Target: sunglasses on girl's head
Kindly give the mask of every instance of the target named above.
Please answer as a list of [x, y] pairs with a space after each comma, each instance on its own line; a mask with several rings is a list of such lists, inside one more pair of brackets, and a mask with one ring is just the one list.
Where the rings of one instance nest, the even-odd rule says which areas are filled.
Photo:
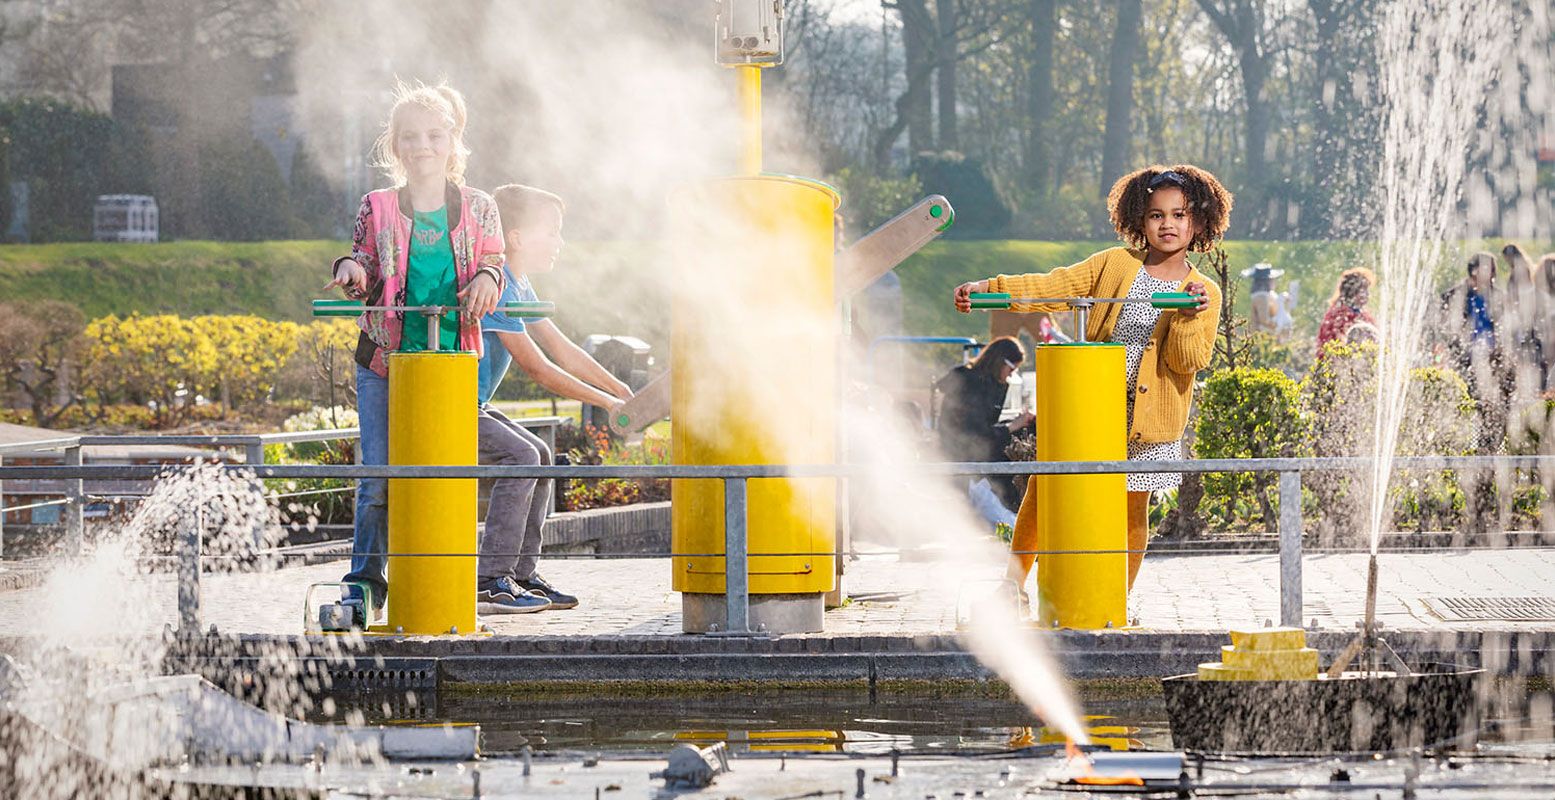
[[1152, 190], [1165, 185], [1170, 185], [1179, 188], [1186, 188], [1187, 179], [1181, 174], [1175, 171], [1168, 170], [1158, 174], [1151, 178], [1147, 185], [1147, 189]]

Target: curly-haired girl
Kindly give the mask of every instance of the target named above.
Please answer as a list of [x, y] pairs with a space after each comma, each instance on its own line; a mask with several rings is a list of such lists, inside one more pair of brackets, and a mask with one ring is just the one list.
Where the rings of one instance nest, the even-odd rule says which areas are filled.
[[[1188, 165], [1167, 167], [1155, 165], [1127, 174], [1112, 187], [1108, 199], [1110, 219], [1126, 246], [1106, 249], [1079, 263], [1044, 274], [1002, 275], [957, 286], [952, 297], [958, 311], [969, 312], [971, 292], [1007, 292], [1018, 297], [1146, 297], [1160, 291], [1186, 291], [1199, 299], [1196, 307], [1164, 311], [1143, 303], [1101, 304], [1088, 316], [1087, 340], [1123, 344], [1126, 349], [1128, 408], [1127, 454], [1130, 460], [1174, 460], [1183, 458], [1181, 440], [1187, 421], [1194, 376], [1210, 362], [1221, 303], [1220, 289], [1186, 260], [1189, 252], [1207, 252], [1224, 235], [1233, 201], [1230, 193], [1207, 171]], [[1147, 514], [1150, 492], [1179, 485], [1180, 474], [1129, 474], [1128, 479], [1128, 584], [1131, 588], [1148, 542]], [[1017, 554], [1018, 578], [1023, 582], [1035, 558], [1030, 554], [1036, 543], [1035, 491], [1028, 490], [1017, 519], [1012, 548]], [[1012, 309], [1021, 312], [1063, 310], [1060, 306], [1018, 304]]]

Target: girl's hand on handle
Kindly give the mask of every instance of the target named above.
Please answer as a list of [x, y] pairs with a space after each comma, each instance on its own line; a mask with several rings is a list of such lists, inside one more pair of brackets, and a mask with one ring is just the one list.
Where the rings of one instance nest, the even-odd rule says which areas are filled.
[[987, 292], [988, 280], [963, 283], [954, 290], [953, 301], [957, 310], [962, 313], [968, 313], [971, 309], [970, 294], [974, 292]]
[[462, 291], [458, 292], [457, 296], [464, 308], [464, 316], [467, 321], [474, 322], [494, 311], [500, 299], [500, 291], [495, 280], [489, 272], [483, 271], [475, 275]]
[[333, 279], [323, 287], [324, 292], [339, 286], [349, 298], [358, 298], [365, 296], [367, 291], [367, 278], [366, 273], [362, 266], [352, 259], [344, 259], [339, 262]]
[[1209, 301], [1207, 290], [1202, 282], [1195, 281], [1184, 285], [1184, 291], [1196, 298], [1198, 302], [1197, 306], [1177, 310], [1178, 314], [1190, 319], [1194, 318], [1208, 307]]

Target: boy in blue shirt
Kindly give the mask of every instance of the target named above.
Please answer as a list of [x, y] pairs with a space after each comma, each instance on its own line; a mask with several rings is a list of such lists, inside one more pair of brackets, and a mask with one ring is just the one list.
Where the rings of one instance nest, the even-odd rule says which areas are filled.
[[[558, 395], [612, 410], [632, 396], [631, 390], [561, 332], [552, 321], [536, 318], [515, 318], [496, 311], [482, 319], [484, 354], [479, 366], [479, 462], [483, 465], [551, 465], [553, 456], [542, 440], [489, 405], [492, 397], [513, 361], [542, 387]], [[520, 613], [576, 607], [578, 599], [557, 589], [536, 572], [543, 522], [549, 510], [553, 480], [501, 479], [494, 482], [479, 548], [477, 610], [482, 613]], [[558, 196], [532, 187], [510, 184], [493, 191], [504, 227], [507, 281], [500, 303], [538, 300], [527, 276], [552, 270], [564, 240], [560, 237], [565, 206]]]

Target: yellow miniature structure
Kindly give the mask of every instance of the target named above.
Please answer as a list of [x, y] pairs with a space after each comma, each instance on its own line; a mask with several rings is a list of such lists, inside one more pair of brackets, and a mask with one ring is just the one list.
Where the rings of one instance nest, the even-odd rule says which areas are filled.
[[1208, 681], [1269, 680], [1316, 680], [1319, 672], [1319, 655], [1317, 650], [1306, 646], [1305, 631], [1299, 628], [1282, 627], [1229, 632], [1233, 644], [1221, 647], [1222, 661], [1203, 663], [1198, 666], [1198, 679]]
[[[1037, 559], [1040, 625], [1087, 629], [1126, 625], [1127, 571], [1126, 538], [1126, 480], [1123, 474], [1034, 475], [1029, 490], [1036, 490]], [[1036, 458], [1040, 461], [1091, 461], [1126, 459], [1125, 349], [1120, 344], [1080, 343], [1037, 346], [1035, 356], [1036, 385], [1044, 389], [1036, 394]]]

